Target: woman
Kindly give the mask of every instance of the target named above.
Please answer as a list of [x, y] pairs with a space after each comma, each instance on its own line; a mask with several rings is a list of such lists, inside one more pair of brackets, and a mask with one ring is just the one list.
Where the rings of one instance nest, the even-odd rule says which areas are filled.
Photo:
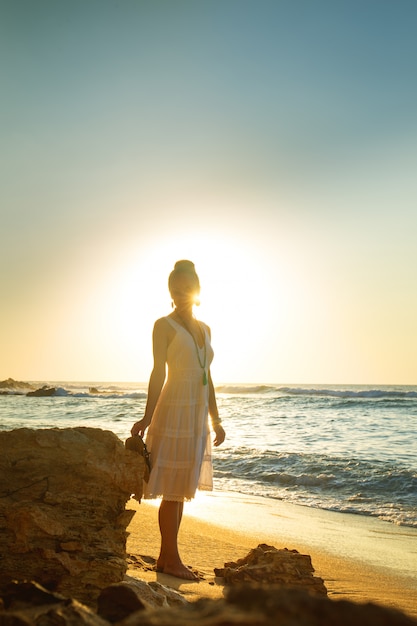
[[219, 446], [225, 439], [225, 433], [221, 425], [210, 370], [213, 353], [210, 343], [210, 328], [193, 316], [193, 306], [198, 303], [200, 288], [199, 280], [193, 262], [184, 260], [177, 262], [169, 277], [168, 285], [174, 308], [171, 314], [156, 321], [153, 332], [153, 344], [154, 366], [149, 380], [147, 404], [144, 417], [132, 427], [131, 434], [143, 436], [148, 427], [146, 441], [151, 457], [152, 468], [149, 481], [145, 487], [144, 498], [162, 497], [159, 513], [159, 524], [161, 536], [161, 550], [156, 564], [159, 571], [192, 581], [197, 576], [182, 563], [178, 549], [178, 533], [182, 517], [184, 501], [193, 499], [196, 489], [212, 490], [211, 442], [208, 421], [208, 413], [215, 434], [214, 445]]

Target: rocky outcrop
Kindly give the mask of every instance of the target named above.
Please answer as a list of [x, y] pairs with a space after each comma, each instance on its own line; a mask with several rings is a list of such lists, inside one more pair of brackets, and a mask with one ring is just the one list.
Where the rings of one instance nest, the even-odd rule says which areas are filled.
[[10, 393], [14, 393], [28, 390], [33, 389], [33, 386], [29, 383], [15, 380], [11, 378], [0, 381], [0, 388], [1, 392], [6, 394]]
[[280, 549], [260, 543], [257, 548], [251, 550], [248, 555], [234, 562], [225, 563], [224, 568], [214, 569], [216, 576], [223, 577], [226, 583], [236, 584], [246, 582], [251, 582], [271, 584], [275, 583], [287, 588], [300, 588], [323, 595], [327, 595], [327, 591], [322, 579], [313, 575], [313, 569], [310, 556], [301, 554], [296, 550]]
[[135, 512], [124, 508], [132, 493], [141, 498], [144, 461], [139, 454], [125, 449], [123, 443], [110, 431], [81, 427], [69, 429], [19, 429], [11, 431], [0, 431], [0, 559], [0, 593], [11, 580], [34, 580], [48, 588], [93, 606], [102, 589], [113, 583], [122, 581], [126, 571], [126, 529]]
[[57, 388], [53, 387], [44, 386], [40, 388], [33, 391], [29, 391], [26, 395], [30, 397], [32, 396], [35, 397], [46, 397], [55, 395]]
[[47, 591], [31, 583], [10, 585], [0, 600], [0, 624], [6, 626], [53, 626], [109, 626], [114, 623], [120, 626], [202, 626], [229, 626], [241, 624], [248, 626], [353, 626], [417, 626], [417, 621], [399, 611], [372, 604], [358, 604], [346, 601], [335, 601], [303, 590], [285, 589], [279, 586], [258, 586], [240, 585], [229, 587], [225, 599], [217, 600], [204, 599], [183, 605], [155, 608], [150, 607], [134, 593], [134, 589], [125, 588], [116, 596], [114, 587], [103, 591], [99, 603], [100, 615], [78, 602]]

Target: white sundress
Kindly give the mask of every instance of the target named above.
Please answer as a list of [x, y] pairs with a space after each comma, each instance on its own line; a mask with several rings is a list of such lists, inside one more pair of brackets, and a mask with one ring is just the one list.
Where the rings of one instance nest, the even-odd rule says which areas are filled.
[[[179, 501], [189, 500], [194, 497], [197, 487], [201, 490], [213, 490], [213, 478], [210, 431], [208, 421], [208, 385], [203, 385], [203, 370], [199, 362], [204, 363], [204, 348], [196, 347], [193, 338], [187, 330], [170, 317], [165, 318], [174, 328], [176, 333], [168, 348], [167, 355], [168, 374], [147, 432], [146, 443], [150, 453], [151, 467], [150, 478], [144, 489], [144, 499], [151, 499], [163, 496], [164, 500]], [[205, 338], [206, 360], [205, 370], [206, 374], [214, 355], [206, 327], [201, 323]], [[196, 353], [199, 349], [199, 359]]]

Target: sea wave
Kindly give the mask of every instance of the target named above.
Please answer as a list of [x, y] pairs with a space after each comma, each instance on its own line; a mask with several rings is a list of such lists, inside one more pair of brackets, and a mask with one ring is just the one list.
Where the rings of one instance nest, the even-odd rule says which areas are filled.
[[32, 383], [17, 383], [13, 381], [8, 385], [3, 385], [0, 391], [1, 395], [10, 395], [47, 398], [48, 397], [97, 398], [106, 399], [110, 400], [115, 399], [143, 399], [147, 397], [147, 393], [143, 391], [128, 390], [114, 386], [108, 388], [104, 388], [91, 387], [84, 391], [77, 387], [73, 387], [70, 385], [67, 387], [48, 385], [39, 386]]
[[216, 385], [216, 393], [240, 395], [261, 394], [266, 394], [277, 391], [277, 387], [270, 385], [255, 385], [245, 384], [241, 385], [229, 384], [224, 384], [222, 385]]
[[[387, 386], [375, 387], [356, 385], [335, 387], [337, 386], [307, 386], [259, 384], [221, 384], [216, 386], [216, 393], [233, 396], [265, 396], [270, 399], [282, 399], [286, 397], [323, 397], [343, 399], [374, 399], [400, 400], [417, 399], [417, 391], [415, 386]], [[139, 389], [132, 383], [104, 384], [106, 383], [33, 382], [17, 381], [10, 378], [0, 382], [0, 393], [6, 395], [25, 395], [33, 392], [37, 393], [41, 388], [48, 388], [52, 391], [46, 395], [83, 397], [134, 398], [146, 398], [146, 387], [142, 384], [137, 385]]]
[[73, 392], [67, 389], [61, 387], [57, 387], [52, 395], [56, 397], [63, 397], [86, 398], [97, 398], [110, 400], [117, 399], [143, 399], [147, 397], [147, 392], [128, 392], [130, 393], [122, 392], [116, 393], [113, 391], [105, 391], [91, 390], [88, 392]]
[[321, 396], [341, 398], [364, 398], [377, 399], [392, 398], [396, 399], [405, 398], [417, 398], [417, 391], [413, 390], [397, 389], [388, 388], [386, 389], [368, 389], [370, 388], [356, 390], [350, 389], [309, 388], [288, 387], [278, 387], [276, 390], [283, 394], [298, 396]]
[[216, 386], [216, 392], [220, 394], [241, 395], [243, 396], [254, 395], [260, 396], [265, 395], [270, 397], [281, 398], [288, 396], [323, 397], [329, 397], [345, 399], [417, 399], [417, 391], [415, 387], [411, 388], [400, 386], [395, 387], [391, 386], [371, 388], [369, 386], [323, 387], [310, 387], [270, 385], [261, 384], [257, 385], [244, 384], [222, 384]]
[[385, 464], [380, 462], [324, 455], [297, 453], [284, 453], [273, 451], [263, 451], [241, 447], [217, 454], [215, 461], [215, 477], [221, 486], [243, 492], [276, 498], [325, 509], [375, 516], [391, 521], [397, 524], [417, 527], [417, 473], [411, 469], [398, 464]]

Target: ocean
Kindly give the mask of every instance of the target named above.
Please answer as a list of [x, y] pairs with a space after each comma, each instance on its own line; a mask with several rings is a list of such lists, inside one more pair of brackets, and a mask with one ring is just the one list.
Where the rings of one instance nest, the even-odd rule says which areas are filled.
[[[227, 436], [225, 443], [214, 451], [214, 471], [215, 489], [259, 496], [316, 508], [375, 517], [397, 525], [417, 527], [417, 386], [243, 385], [219, 385], [216, 389], [219, 410]], [[142, 417], [147, 397], [146, 384], [122, 383], [39, 382], [30, 383], [36, 389], [45, 385], [56, 389], [54, 395], [45, 397], [30, 397], [26, 395], [29, 387], [12, 382], [0, 389], [0, 429], [88, 426], [111, 430], [123, 440], [129, 436], [132, 424]]]

